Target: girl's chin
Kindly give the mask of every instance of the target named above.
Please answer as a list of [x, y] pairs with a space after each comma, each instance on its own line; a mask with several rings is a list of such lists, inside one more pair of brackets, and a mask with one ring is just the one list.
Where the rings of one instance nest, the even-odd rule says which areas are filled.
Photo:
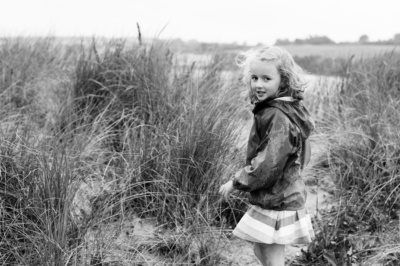
[[267, 99], [269, 97], [267, 95], [259, 96], [257, 95], [258, 102], [259, 101], [263, 101]]

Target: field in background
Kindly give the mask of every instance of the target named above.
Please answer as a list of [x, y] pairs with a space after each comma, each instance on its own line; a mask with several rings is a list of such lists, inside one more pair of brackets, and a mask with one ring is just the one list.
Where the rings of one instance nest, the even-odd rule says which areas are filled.
[[[293, 55], [296, 62], [308, 72], [313, 75], [339, 76], [350, 60], [355, 59], [363, 59], [381, 55], [388, 53], [400, 54], [400, 47], [393, 45], [372, 45], [350, 44], [346, 45], [342, 45], [293, 45], [281, 46]], [[200, 52], [189, 52], [191, 51], [190, 47], [186, 48], [184, 53], [178, 52], [178, 61], [182, 64], [190, 64], [194, 62], [199, 65], [205, 64], [210, 61], [213, 55], [217, 55], [224, 59], [226, 69], [234, 71], [237, 69], [235, 65], [235, 56], [240, 52], [252, 48], [250, 47], [242, 47], [242, 49], [233, 48], [227, 49], [222, 45], [213, 50], [205, 49], [208, 51]]]
[[[242, 165], [243, 151], [236, 147], [241, 128], [248, 117], [250, 107], [243, 97], [243, 89], [233, 63], [236, 52], [216, 50], [207, 54], [195, 53], [181, 54], [169, 47], [167, 42], [156, 41], [142, 45], [122, 40], [92, 40], [80, 44], [52, 38], [2, 39], [0, 57], [0, 265], [151, 265], [158, 261], [179, 265], [235, 265], [222, 253], [229, 242], [229, 232], [246, 209], [246, 202], [239, 194], [226, 201], [221, 200], [217, 192], [220, 184]], [[302, 66], [313, 74], [334, 75], [335, 79], [318, 79], [317, 87], [307, 95], [306, 103], [316, 118], [316, 136], [329, 147], [320, 160], [319, 170], [330, 174], [336, 186], [329, 191], [340, 201], [334, 209], [320, 213], [324, 219], [314, 221], [317, 237], [299, 259], [300, 265], [361, 265], [397, 265], [400, 261], [399, 217], [400, 173], [400, 112], [400, 56], [392, 53], [391, 46], [352, 46], [350, 50], [342, 50], [346, 46], [292, 46], [286, 48], [296, 56]], [[346, 57], [354, 49], [369, 56]]]
[[301, 57], [314, 55], [318, 56], [335, 58], [336, 57], [349, 57], [353, 55], [357, 57], [370, 57], [378, 54], [382, 54], [386, 52], [390, 52], [394, 51], [399, 54], [400, 50], [400, 47], [392, 45], [360, 45], [351, 44], [347, 45], [294, 45], [282, 46], [294, 56], [299, 56]]

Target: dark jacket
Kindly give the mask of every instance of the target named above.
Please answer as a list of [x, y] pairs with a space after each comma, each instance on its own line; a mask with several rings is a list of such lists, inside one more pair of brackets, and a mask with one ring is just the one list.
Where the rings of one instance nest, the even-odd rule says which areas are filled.
[[300, 101], [295, 100], [289, 101], [284, 101], [279, 99], [268, 100], [258, 103], [253, 110], [254, 116], [254, 122], [250, 134], [248, 143], [246, 165], [242, 171], [234, 177], [233, 183], [235, 188], [249, 193], [248, 197], [251, 204], [257, 205], [265, 209], [280, 210], [296, 210], [304, 208], [306, 197], [306, 192], [305, 185], [301, 177], [301, 171], [309, 160], [311, 151], [308, 138], [314, 128], [314, 123], [307, 110]]

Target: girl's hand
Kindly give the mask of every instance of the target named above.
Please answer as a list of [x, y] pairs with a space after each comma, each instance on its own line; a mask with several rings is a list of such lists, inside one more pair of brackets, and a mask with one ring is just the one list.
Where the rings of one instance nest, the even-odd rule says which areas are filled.
[[231, 181], [233, 180], [229, 181], [220, 187], [219, 192], [224, 198], [227, 198], [229, 194], [235, 190], [234, 186], [233, 185], [233, 181]]

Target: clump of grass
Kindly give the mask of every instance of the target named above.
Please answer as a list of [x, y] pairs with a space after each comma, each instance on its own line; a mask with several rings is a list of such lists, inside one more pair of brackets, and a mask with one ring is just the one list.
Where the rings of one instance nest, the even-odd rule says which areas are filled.
[[12, 128], [15, 134], [9, 135], [6, 131], [1, 140], [0, 157], [1, 172], [0, 177], [0, 198], [2, 202], [0, 219], [2, 236], [0, 248], [3, 256], [3, 262], [8, 265], [21, 264], [63, 265], [68, 244], [71, 226], [69, 216], [69, 209], [70, 197], [67, 190], [72, 179], [71, 173], [69, 172], [70, 166], [64, 152], [59, 149], [55, 149], [50, 154], [48, 150], [35, 150], [31, 143], [32, 129], [23, 129], [24, 133], [19, 132], [18, 128]]
[[[25, 121], [24, 124], [17, 121], [16, 117], [13, 122], [17, 125], [2, 132], [0, 143], [0, 186], [1, 212], [0, 219], [2, 236], [0, 246], [2, 261], [8, 265], [30, 265], [34, 264], [45, 265], [65, 265], [69, 263], [80, 264], [86, 256], [83, 252], [86, 244], [86, 237], [88, 230], [102, 222], [109, 220], [113, 213], [115, 201], [120, 200], [113, 195], [104, 194], [93, 202], [93, 211], [79, 224], [71, 212], [73, 208], [72, 203], [77, 184], [86, 180], [94, 179], [102, 174], [113, 175], [113, 169], [99, 173], [97, 169], [102, 162], [94, 159], [103, 156], [102, 141], [108, 133], [107, 128], [102, 127], [81, 129], [75, 132], [72, 141], [66, 142], [63, 136], [59, 137], [38, 139], [39, 132], [35, 131], [36, 127]], [[96, 207], [96, 200], [102, 205]]]
[[[393, 53], [386, 53], [372, 58], [362, 58], [348, 63], [344, 69], [342, 80], [337, 89], [335, 102], [336, 106], [328, 105], [325, 111], [329, 117], [335, 114], [330, 124], [334, 127], [324, 127], [326, 135], [332, 142], [327, 162], [338, 187], [336, 196], [340, 199], [339, 207], [324, 216], [328, 221], [320, 221], [319, 227], [320, 231], [315, 241], [311, 244], [305, 257], [314, 263], [323, 263], [323, 256], [334, 265], [348, 264], [353, 262], [364, 263], [373, 263], [368, 259], [380, 257], [380, 262], [394, 260], [396, 253], [385, 252], [381, 247], [387, 243], [393, 245], [393, 238], [382, 238], [382, 234], [387, 231], [399, 233], [397, 227], [399, 217], [400, 167], [399, 169], [400, 155], [399, 114], [400, 95], [399, 91], [400, 77], [398, 70], [400, 66], [400, 57]], [[364, 244], [364, 233], [374, 240]], [[387, 257], [378, 255], [387, 253]]]
[[393, 218], [400, 207], [398, 203], [398, 194], [400, 185], [399, 172], [400, 155], [399, 151], [400, 135], [398, 134], [400, 118], [399, 108], [400, 100], [400, 74], [397, 70], [400, 66], [400, 57], [392, 53], [387, 53], [377, 58], [365, 59], [354, 64], [354, 69], [349, 73], [347, 86], [340, 91], [343, 106], [349, 110], [343, 115], [343, 122], [348, 123], [353, 132], [346, 143], [339, 144], [333, 155], [337, 160], [341, 160], [337, 172], [342, 175], [341, 185], [364, 200], [363, 204], [359, 205], [365, 214], [371, 205], [383, 210]]
[[[30, 130], [20, 130], [17, 126], [2, 134], [0, 163], [2, 168], [0, 198], [2, 202], [1, 228], [2, 236], [1, 247], [3, 259], [10, 264], [62, 265], [69, 263], [79, 264], [89, 258], [89, 263], [106, 263], [102, 251], [86, 249], [89, 228], [129, 215], [132, 211], [141, 218], [152, 217], [174, 232], [181, 228], [186, 232], [196, 228], [210, 228], [214, 226], [232, 226], [244, 212], [245, 203], [238, 199], [223, 203], [217, 193], [219, 185], [240, 165], [232, 166], [241, 156], [236, 147], [242, 112], [237, 110], [243, 105], [239, 100], [239, 88], [235, 82], [223, 76], [223, 59], [215, 57], [207, 65], [176, 65], [174, 56], [165, 43], [155, 43], [148, 46], [126, 46], [123, 40], [113, 40], [99, 50], [95, 43], [88, 49], [80, 47], [81, 57], [78, 62], [70, 61], [67, 69], [75, 68], [75, 73], [72, 80], [66, 80], [61, 94], [65, 101], [59, 101], [55, 110], [60, 110], [55, 119], [52, 137], [37, 130], [43, 127], [31, 124]], [[77, 224], [69, 212], [74, 192], [74, 186], [83, 180], [90, 182], [101, 182], [112, 187], [108, 194], [94, 200], [92, 212], [82, 223]], [[202, 265], [216, 263], [219, 259], [216, 251], [210, 248], [202, 235], [197, 233], [199, 246], [195, 263]], [[171, 250], [169, 258], [176, 258], [192, 248], [190, 243]], [[42, 64], [50, 67], [60, 64], [58, 56]], [[10, 125], [23, 125], [14, 119], [1, 110]], [[32, 52], [26, 62], [33, 62], [37, 54]], [[15, 118], [27, 119], [27, 112], [22, 112]], [[111, 239], [105, 239], [105, 243], [112, 243]]]
[[337, 57], [333, 58], [316, 55], [309, 55], [305, 56], [294, 56], [294, 60], [304, 69], [308, 72], [314, 75], [337, 76], [342, 74], [343, 68], [347, 61], [347, 57]]
[[[100, 153], [101, 160], [94, 162], [103, 172], [92, 175], [104, 180], [104, 176], [111, 176], [105, 181], [112, 181], [120, 188], [111, 195], [108, 208], [116, 210], [122, 216], [132, 211], [143, 217], [156, 217], [160, 224], [166, 224], [170, 229], [198, 227], [205, 223], [212, 225], [233, 225], [244, 212], [245, 204], [238, 200], [226, 203], [221, 201], [217, 192], [222, 180], [236, 169], [231, 169], [232, 161], [238, 161], [236, 147], [238, 127], [241, 127], [238, 109], [242, 104], [239, 100], [239, 87], [221, 74], [223, 63], [218, 57], [211, 60], [208, 65], [197, 66], [195, 62], [187, 66], [176, 65], [171, 51], [162, 43], [155, 43], [149, 46], [124, 47], [124, 43], [110, 43], [100, 54], [95, 43], [86, 54], [84, 53], [76, 68], [76, 80], [71, 96], [71, 103], [64, 108], [56, 135], [61, 142], [70, 145], [86, 134], [91, 138], [97, 138], [101, 144]], [[203, 255], [208, 258], [205, 253], [214, 251], [202, 249]], [[204, 217], [201, 223], [198, 216]]]
[[[170, 50], [158, 42], [148, 47], [135, 47], [125, 50], [122, 43], [105, 50], [104, 54], [99, 55], [94, 44], [88, 57], [81, 60], [77, 69], [77, 81], [74, 89], [77, 112], [81, 110], [90, 110], [90, 119], [101, 117], [103, 123], [111, 125], [115, 137], [110, 148], [121, 155], [118, 167], [126, 169], [132, 175], [124, 181], [129, 191], [125, 191], [127, 206], [133, 206], [148, 215], [157, 215], [161, 221], [166, 221], [172, 226], [190, 223], [190, 213], [198, 210], [207, 217], [216, 217], [217, 213], [214, 205], [218, 198], [217, 187], [221, 181], [218, 177], [225, 175], [231, 153], [236, 142], [236, 136], [232, 134], [233, 128], [237, 126], [233, 119], [237, 114], [236, 109], [239, 105], [232, 92], [224, 92], [230, 83], [222, 80], [220, 73], [222, 63], [216, 59], [200, 69], [195, 64], [185, 67], [176, 67]], [[141, 198], [131, 196], [138, 194], [145, 195]]]
[[0, 113], [0, 118], [5, 119], [12, 113], [17, 114], [21, 113], [30, 116], [30, 119], [40, 128], [46, 127], [49, 123], [52, 114], [57, 112], [57, 107], [59, 100], [63, 98], [64, 89], [67, 85], [69, 77], [70, 66], [75, 64], [75, 54], [80, 52], [65, 49], [56, 38], [50, 37], [17, 37], [15, 38], [3, 38], [0, 47], [0, 103], [2, 107]]

